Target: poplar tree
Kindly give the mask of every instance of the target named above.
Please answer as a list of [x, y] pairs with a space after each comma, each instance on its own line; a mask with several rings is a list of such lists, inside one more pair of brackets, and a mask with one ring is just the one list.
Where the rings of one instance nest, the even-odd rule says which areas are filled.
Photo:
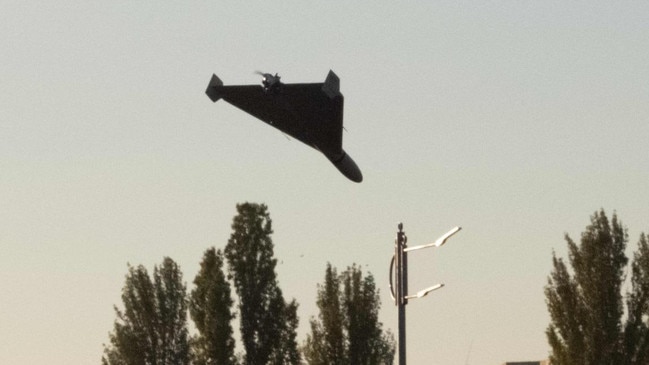
[[296, 311], [297, 302], [286, 303], [278, 284], [275, 271], [277, 260], [273, 257], [272, 222], [266, 206], [262, 204], [245, 203], [236, 205], [238, 214], [233, 218], [232, 233], [224, 251], [228, 264], [229, 276], [233, 281], [239, 300], [240, 328], [243, 345], [245, 351], [244, 360], [245, 365], [288, 364], [297, 364], [299, 360], [295, 333], [298, 322]]
[[649, 363], [649, 327], [647, 320], [649, 313], [649, 239], [643, 232], [639, 238], [638, 249], [634, 254], [634, 259], [632, 265], [631, 293], [627, 295], [627, 316], [628, 316], [624, 330], [624, 355], [628, 360], [628, 364], [645, 364]]
[[109, 346], [104, 345], [103, 365], [148, 365], [189, 364], [189, 345], [186, 318], [187, 314], [186, 289], [182, 281], [182, 274], [178, 266], [172, 259], [165, 257], [161, 266], [154, 266], [153, 281], [144, 266], [130, 267], [122, 293], [123, 311], [115, 307], [117, 318], [114, 324], [114, 331], [109, 335], [110, 341]]
[[553, 254], [553, 269], [545, 289], [546, 300], [551, 320], [546, 333], [552, 351], [550, 358], [553, 365], [586, 365], [647, 364], [648, 337], [647, 317], [649, 313], [649, 249], [644, 233], [641, 237], [632, 263], [631, 290], [626, 296], [627, 319], [623, 325], [624, 303], [621, 291], [625, 278], [625, 268], [628, 262], [625, 252], [628, 237], [625, 229], [614, 213], [610, 222], [601, 209], [591, 217], [591, 223], [582, 234], [579, 245], [566, 235], [571, 273], [562, 259]]
[[343, 332], [344, 324], [343, 309], [340, 300], [340, 278], [338, 277], [337, 270], [328, 262], [325, 273], [325, 279], [323, 284], [318, 284], [317, 305], [319, 309], [318, 321], [314, 318], [310, 319], [311, 332], [308, 336], [304, 348], [305, 357], [310, 365], [344, 365], [347, 361], [347, 356], [345, 350], [345, 337]]
[[336, 270], [328, 263], [325, 275], [325, 282], [318, 286], [318, 295], [317, 304], [320, 311], [317, 319], [311, 318], [311, 331], [304, 345], [304, 353], [308, 363], [313, 365], [336, 364], [365, 364], [369, 365], [392, 364], [394, 360], [395, 348], [394, 338], [389, 331], [383, 332], [382, 324], [378, 319], [378, 313], [380, 309], [380, 302], [373, 275], [371, 273], [364, 277], [360, 267], [353, 265], [341, 274], [337, 275]]
[[195, 365], [231, 365], [236, 364], [236, 358], [234, 353], [235, 343], [231, 322], [234, 316], [231, 310], [233, 303], [231, 296], [230, 285], [223, 272], [224, 260], [222, 252], [213, 247], [205, 251], [199, 272], [194, 279], [195, 288], [191, 292], [189, 303], [189, 311], [199, 333], [192, 341], [193, 359]]

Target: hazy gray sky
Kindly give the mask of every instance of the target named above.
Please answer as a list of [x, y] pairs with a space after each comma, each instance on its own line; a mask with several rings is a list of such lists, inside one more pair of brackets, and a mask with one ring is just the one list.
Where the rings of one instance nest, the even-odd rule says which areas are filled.
[[[388, 294], [386, 278], [398, 221], [403, 221], [411, 245], [427, 243], [458, 224], [465, 228], [443, 248], [410, 254], [410, 291], [444, 281], [446, 288], [408, 305], [408, 357], [411, 364], [498, 364], [505, 361], [546, 359], [549, 350], [544, 333], [548, 320], [543, 289], [550, 271], [552, 251], [565, 255], [564, 232], [577, 239], [596, 209], [616, 210], [630, 234], [629, 252], [634, 249], [640, 232], [649, 230], [649, 4], [641, 2], [425, 2], [197, 1], [193, 2], [105, 1], [0, 1], [0, 364], [98, 364], [112, 327], [128, 264], [152, 266], [168, 255], [181, 265], [189, 289], [205, 248], [226, 245], [236, 202], [266, 202], [272, 218], [280, 284], [286, 297], [299, 301], [300, 342], [306, 338], [309, 316], [316, 315], [315, 298], [327, 261], [341, 269], [355, 262], [376, 276], [383, 301], [381, 320], [396, 333], [397, 314]], [[227, 84], [260, 82], [253, 71], [278, 72], [284, 82], [322, 82], [330, 68], [338, 74], [345, 99], [344, 147], [362, 169], [365, 181], [358, 185], [348, 181], [320, 154], [222, 101], [214, 104], [203, 94], [213, 72]]]

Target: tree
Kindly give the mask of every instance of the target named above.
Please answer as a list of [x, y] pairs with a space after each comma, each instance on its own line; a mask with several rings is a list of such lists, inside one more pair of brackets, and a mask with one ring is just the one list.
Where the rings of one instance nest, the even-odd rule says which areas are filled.
[[234, 354], [235, 342], [231, 322], [234, 316], [231, 310], [233, 304], [230, 287], [223, 271], [224, 262], [222, 251], [211, 248], [205, 251], [201, 264], [201, 268], [194, 280], [195, 287], [190, 296], [189, 311], [199, 333], [192, 341], [194, 364], [199, 365], [211, 364], [216, 365], [227, 365], [236, 364], [236, 358]]
[[625, 229], [614, 214], [610, 223], [604, 211], [600, 210], [591, 217], [591, 223], [582, 234], [579, 246], [566, 234], [570, 264], [573, 270], [572, 275], [563, 260], [553, 255], [554, 269], [549, 278], [545, 291], [551, 322], [546, 332], [552, 350], [551, 357], [552, 364], [585, 364], [589, 365], [644, 364], [647, 360], [647, 324], [645, 319], [649, 313], [649, 250], [646, 239], [642, 234], [632, 265], [632, 291], [627, 294], [627, 322], [622, 325], [624, 310], [621, 289], [625, 279], [624, 270], [628, 260], [624, 252], [628, 238]]
[[297, 302], [286, 303], [277, 282], [275, 270], [277, 260], [273, 258], [272, 223], [266, 206], [262, 204], [245, 203], [236, 205], [238, 214], [234, 217], [232, 227], [233, 231], [224, 251], [228, 264], [229, 276], [233, 281], [239, 300], [240, 326], [242, 341], [245, 352], [244, 361], [246, 365], [287, 364], [296, 364], [300, 360], [295, 339], [298, 320], [296, 312]]
[[130, 266], [122, 293], [124, 312], [115, 307], [117, 318], [114, 324], [114, 329], [110, 336], [110, 346], [104, 345], [103, 365], [148, 365], [189, 364], [189, 345], [186, 318], [186, 289], [182, 281], [181, 271], [172, 259], [165, 257], [161, 266], [154, 266], [153, 282], [149, 276], [146, 269], [141, 265], [135, 268]]
[[628, 316], [624, 333], [624, 353], [630, 364], [647, 364], [649, 361], [649, 328], [646, 319], [649, 314], [649, 242], [646, 235], [642, 233], [639, 240], [638, 249], [634, 254], [634, 259], [632, 265], [632, 292], [627, 295], [627, 310]]
[[279, 365], [288, 364], [300, 364], [300, 353], [298, 349], [297, 338], [297, 328], [299, 324], [299, 319], [297, 315], [298, 304], [295, 299], [288, 303], [284, 302], [281, 296], [281, 292], [279, 292], [277, 298], [282, 299], [275, 302], [279, 305], [275, 312], [282, 316], [276, 320], [280, 322], [279, 329], [279, 344], [272, 352], [269, 364]]
[[343, 331], [344, 324], [343, 309], [340, 300], [340, 278], [338, 277], [337, 270], [328, 263], [325, 272], [325, 279], [324, 283], [318, 286], [318, 292], [317, 305], [320, 311], [319, 316], [319, 321], [312, 318], [310, 322], [311, 330], [311, 334], [307, 338], [304, 348], [304, 354], [309, 364], [314, 365], [322, 365], [326, 364], [337, 365], [344, 365], [347, 361], [347, 355], [345, 351], [345, 339]]
[[392, 364], [394, 360], [395, 348], [395, 340], [390, 332], [383, 332], [382, 323], [378, 321], [378, 314], [380, 307], [380, 302], [373, 275], [369, 274], [364, 278], [360, 267], [353, 265], [339, 276], [329, 263], [325, 273], [325, 282], [318, 286], [318, 297], [317, 302], [320, 312], [317, 320], [312, 318], [310, 323], [311, 329], [304, 346], [305, 357], [310, 364], [365, 364], [369, 365], [382, 364]]

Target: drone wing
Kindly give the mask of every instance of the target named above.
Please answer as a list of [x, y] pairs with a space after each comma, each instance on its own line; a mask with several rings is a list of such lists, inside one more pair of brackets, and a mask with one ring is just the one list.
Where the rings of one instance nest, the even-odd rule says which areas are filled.
[[218, 77], [214, 74], [206, 91], [207, 95], [215, 102], [222, 99], [285, 133], [322, 152], [329, 157], [343, 154], [342, 147], [343, 110], [344, 99], [339, 90], [339, 79], [331, 70], [324, 83], [297, 84], [281, 84], [278, 90], [265, 91], [263, 87], [257, 85], [225, 86]]

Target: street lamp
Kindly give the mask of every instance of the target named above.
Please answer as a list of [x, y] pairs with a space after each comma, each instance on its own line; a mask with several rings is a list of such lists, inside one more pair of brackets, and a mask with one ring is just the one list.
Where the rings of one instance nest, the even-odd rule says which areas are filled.
[[421, 298], [425, 296], [429, 293], [433, 291], [441, 288], [445, 285], [441, 283], [436, 285], [419, 291], [416, 295], [412, 295], [406, 296], [406, 299], [410, 299]]
[[461, 230], [461, 227], [455, 227], [432, 243], [427, 244], [413, 247], [409, 248], [404, 248], [404, 252], [414, 251], [417, 250], [432, 247], [439, 247], [445, 244], [446, 241], [452, 236]]
[[[444, 284], [438, 284], [419, 291], [414, 295], [408, 295], [408, 285], [407, 252], [432, 247], [439, 247], [445, 244], [449, 238], [461, 230], [461, 227], [455, 227], [440, 237], [432, 243], [408, 248], [407, 245], [407, 238], [403, 229], [403, 224], [399, 222], [398, 227], [397, 237], [395, 241], [395, 252], [391, 260], [389, 276], [390, 280], [390, 293], [398, 308], [399, 340], [399, 365], [406, 365], [406, 354], [405, 305], [407, 305], [409, 299], [414, 299], [421, 298], [433, 291], [442, 288]], [[396, 279], [396, 284], [395, 286], [392, 279]]]

